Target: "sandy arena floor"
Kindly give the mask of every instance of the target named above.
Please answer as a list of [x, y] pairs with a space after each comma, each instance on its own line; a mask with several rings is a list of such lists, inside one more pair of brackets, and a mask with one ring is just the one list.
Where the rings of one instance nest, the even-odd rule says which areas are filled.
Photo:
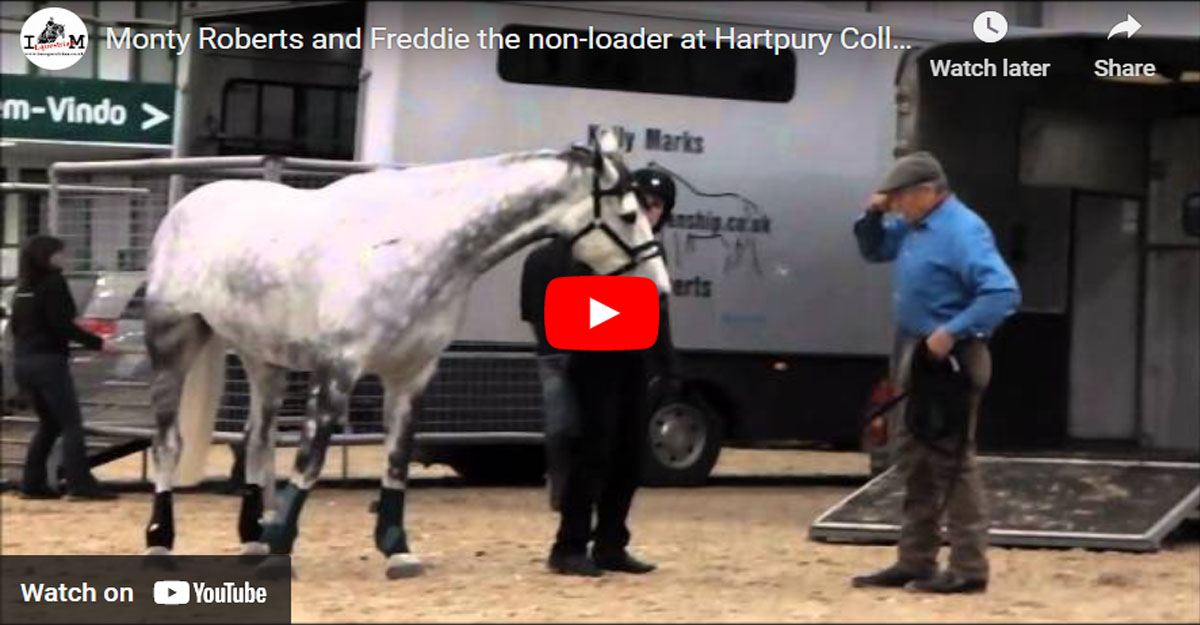
[[[726, 485], [695, 489], [646, 489], [639, 492], [632, 518], [635, 552], [662, 565], [658, 572], [642, 578], [612, 574], [598, 580], [558, 577], [545, 571], [543, 561], [556, 524], [542, 488], [468, 488], [435, 479], [420, 482], [409, 495], [408, 526], [412, 547], [431, 566], [422, 578], [394, 581], [383, 578], [382, 559], [372, 548], [372, 518], [367, 511], [374, 491], [327, 488], [314, 493], [305, 510], [295, 557], [300, 579], [293, 584], [293, 619], [298, 622], [592, 621], [596, 622], [937, 621], [1144, 621], [1200, 621], [1200, 544], [1194, 524], [1160, 553], [1139, 555], [1110, 552], [992, 549], [993, 587], [983, 596], [927, 597], [896, 591], [854, 590], [847, 585], [849, 576], [889, 563], [892, 547], [828, 545], [807, 540], [807, 523], [854, 488], [799, 478], [760, 485]], [[3, 554], [139, 553], [151, 495], [131, 492], [115, 503], [25, 502], [7, 492], [0, 499]], [[235, 553], [237, 498], [213, 494], [187, 494], [176, 497], [179, 554]], [[865, 456], [851, 453], [727, 450], [718, 469], [721, 475], [863, 475], [867, 471]], [[351, 474], [377, 475], [381, 462], [377, 449], [354, 449], [346, 464]], [[135, 458], [101, 472], [108, 479], [139, 475], [141, 462]], [[224, 475], [229, 465], [223, 450], [212, 459], [213, 475]], [[332, 453], [326, 474], [341, 475], [340, 452]], [[413, 470], [420, 477], [448, 475], [446, 468]], [[63, 545], [54, 536], [75, 535], [73, 544]]]

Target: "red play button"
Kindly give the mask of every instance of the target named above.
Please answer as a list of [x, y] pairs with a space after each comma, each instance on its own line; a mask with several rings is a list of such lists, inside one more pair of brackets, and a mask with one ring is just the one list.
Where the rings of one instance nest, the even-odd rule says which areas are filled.
[[545, 303], [545, 319], [547, 339], [551, 346], [557, 349], [589, 351], [634, 350], [649, 348], [656, 342], [659, 322], [658, 291], [653, 281], [647, 278], [624, 276], [580, 276], [554, 279], [548, 284]]

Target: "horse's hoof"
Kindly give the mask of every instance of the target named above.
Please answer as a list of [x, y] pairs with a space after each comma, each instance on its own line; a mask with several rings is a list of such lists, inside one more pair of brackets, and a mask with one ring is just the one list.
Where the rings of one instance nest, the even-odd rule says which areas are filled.
[[266, 543], [260, 542], [243, 542], [241, 546], [239, 554], [239, 561], [243, 563], [256, 564], [264, 560], [269, 553], [269, 547]]
[[294, 568], [291, 566], [290, 559], [285, 556], [267, 556], [256, 568], [255, 573], [255, 577], [259, 579], [268, 580], [297, 579]]
[[170, 549], [160, 546], [153, 546], [147, 548], [143, 553], [143, 557], [142, 564], [143, 568], [155, 568], [163, 570], [177, 570], [177, 565]]
[[409, 553], [397, 553], [388, 557], [387, 562], [386, 574], [388, 579], [398, 579], [415, 577], [420, 575], [424, 572], [424, 567], [419, 558], [413, 554]]

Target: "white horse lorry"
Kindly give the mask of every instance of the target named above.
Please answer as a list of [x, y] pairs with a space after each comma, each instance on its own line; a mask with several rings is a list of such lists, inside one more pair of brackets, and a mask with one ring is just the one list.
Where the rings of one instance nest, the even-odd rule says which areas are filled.
[[[1058, 449], [1078, 443], [1110, 443], [1143, 451], [1200, 452], [1200, 242], [1180, 227], [1180, 210], [1200, 171], [1200, 39], [1140, 33], [1133, 39], [1045, 32], [1013, 25], [1003, 42], [976, 42], [967, 23], [836, 12], [802, 3], [332, 3], [304, 8], [200, 2], [185, 10], [184, 28], [343, 31], [384, 38], [374, 50], [329, 52], [328, 62], [298, 64], [285, 52], [258, 51], [253, 57], [195, 50], [181, 67], [180, 155], [216, 155], [236, 149], [222, 116], [249, 113], [296, 133], [316, 133], [320, 126], [281, 122], [277, 115], [300, 115], [293, 108], [225, 107], [221, 84], [272, 75], [272, 81], [357, 91], [354, 159], [370, 162], [436, 162], [586, 140], [597, 126], [620, 126], [629, 165], [660, 165], [676, 176], [680, 197], [663, 236], [674, 287], [670, 314], [687, 390], [683, 403], [659, 407], [646, 429], [647, 482], [696, 485], [706, 479], [722, 447], [812, 441], [857, 448], [864, 409], [887, 372], [892, 343], [889, 269], [860, 259], [850, 229], [872, 188], [896, 154], [927, 148], [941, 157], [955, 191], [987, 219], [1023, 288], [1024, 304], [992, 340], [995, 367], [979, 433], [982, 448]], [[530, 329], [519, 319], [518, 294], [523, 251], [490, 271], [474, 286], [464, 326], [418, 406], [420, 458], [448, 462], [466, 475], [489, 477], [540, 472], [541, 404]], [[708, 49], [643, 51], [570, 48], [573, 35], [585, 41], [593, 33], [709, 33]], [[469, 32], [469, 50], [387, 48], [387, 34]], [[712, 38], [733, 32], [795, 34], [795, 50], [715, 48]], [[933, 76], [936, 63], [1004, 62], [1005, 75], [991, 78]], [[544, 42], [545, 48], [480, 49], [475, 33], [490, 30], [497, 35]], [[1096, 61], [1156, 64], [1156, 75], [1098, 75]], [[263, 149], [262, 132], [247, 129], [241, 151]], [[355, 395], [368, 407], [378, 389], [366, 381]]]

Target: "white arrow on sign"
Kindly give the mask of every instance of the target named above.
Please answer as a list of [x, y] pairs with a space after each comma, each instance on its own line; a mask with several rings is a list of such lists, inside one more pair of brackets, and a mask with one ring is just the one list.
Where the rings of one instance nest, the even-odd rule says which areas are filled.
[[141, 125], [141, 130], [147, 130], [156, 126], [170, 118], [171, 116], [152, 105], [147, 103], [141, 103], [141, 109], [151, 117], [143, 121]]
[[1114, 36], [1121, 33], [1127, 33], [1127, 39], [1132, 37], [1142, 26], [1132, 15], [1127, 13], [1127, 19], [1115, 25], [1110, 31], [1106, 39], [1110, 39]]
[[589, 330], [611, 319], [620, 314], [617, 310], [611, 308], [589, 297]]

